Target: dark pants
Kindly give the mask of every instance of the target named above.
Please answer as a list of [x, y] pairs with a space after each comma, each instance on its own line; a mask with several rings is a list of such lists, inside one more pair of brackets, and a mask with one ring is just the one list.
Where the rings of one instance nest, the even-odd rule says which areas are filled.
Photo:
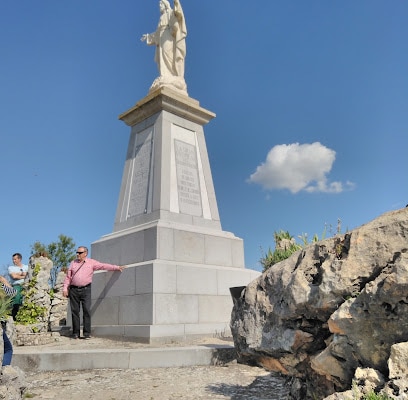
[[91, 332], [91, 285], [87, 286], [83, 287], [70, 286], [69, 293], [70, 304], [72, 317], [72, 321], [73, 335], [80, 336], [80, 308], [82, 304], [83, 320], [83, 336], [90, 336]]
[[16, 320], [16, 316], [18, 312], [21, 305], [19, 304], [14, 304], [12, 308], [12, 310], [11, 315], [14, 321]]
[[11, 363], [13, 352], [13, 348], [11, 343], [6, 333], [6, 329], [4, 326], [3, 331], [4, 353], [3, 356], [2, 366], [10, 365]]

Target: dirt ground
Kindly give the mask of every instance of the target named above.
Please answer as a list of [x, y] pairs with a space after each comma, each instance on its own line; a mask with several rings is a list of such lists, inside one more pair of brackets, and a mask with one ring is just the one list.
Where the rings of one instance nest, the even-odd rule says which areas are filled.
[[272, 374], [260, 368], [239, 364], [234, 362], [224, 366], [208, 366], [165, 368], [153, 368], [130, 370], [111, 370], [107, 369], [99, 370], [28, 373], [26, 377], [28, 387], [25, 398], [44, 399], [97, 400], [167, 400], [220, 399], [283, 400], [286, 396], [285, 378]]

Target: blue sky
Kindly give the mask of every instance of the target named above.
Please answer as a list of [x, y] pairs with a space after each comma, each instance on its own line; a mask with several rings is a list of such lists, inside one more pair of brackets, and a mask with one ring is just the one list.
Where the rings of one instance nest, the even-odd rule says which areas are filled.
[[[408, 202], [407, 172], [408, 162], [408, 2], [404, 0], [383, 1], [375, 0], [257, 0], [253, 1], [211, 0], [203, 2], [182, 0], [188, 30], [185, 78], [190, 96], [200, 101], [201, 106], [218, 115], [204, 128], [222, 226], [244, 240], [247, 268], [260, 269], [259, 258], [269, 247], [274, 248], [273, 233], [282, 229], [297, 237], [303, 233], [321, 236], [326, 223], [335, 232], [338, 218], [344, 231], [362, 225], [387, 211], [404, 207]], [[0, 0], [0, 183], [0, 267], [10, 264], [12, 252], [21, 252], [27, 263], [31, 244], [38, 240], [46, 244], [56, 240], [61, 233], [72, 237], [77, 244], [87, 245], [112, 231], [130, 130], [117, 117], [144, 97], [157, 74], [153, 49], [140, 41], [141, 34], [155, 31], [159, 16], [158, 1], [132, 0], [71, 0], [67, 2], [51, 0]]]

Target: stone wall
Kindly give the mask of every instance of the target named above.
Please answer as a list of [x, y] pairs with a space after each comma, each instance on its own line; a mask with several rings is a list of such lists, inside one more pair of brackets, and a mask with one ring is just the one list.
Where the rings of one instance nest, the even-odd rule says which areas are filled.
[[39, 257], [37, 258], [31, 257], [29, 264], [29, 275], [31, 280], [25, 282], [25, 287], [26, 291], [29, 295], [24, 299], [25, 304], [31, 303], [44, 308], [44, 315], [38, 319], [37, 323], [25, 325], [19, 324], [15, 324], [15, 329], [14, 344], [18, 346], [46, 344], [55, 341], [58, 334], [52, 333], [59, 330], [65, 326], [66, 320], [68, 301], [62, 294], [62, 290], [65, 273], [61, 272], [58, 274], [55, 287], [51, 290], [49, 284], [50, 272], [53, 266], [52, 261], [45, 257]]

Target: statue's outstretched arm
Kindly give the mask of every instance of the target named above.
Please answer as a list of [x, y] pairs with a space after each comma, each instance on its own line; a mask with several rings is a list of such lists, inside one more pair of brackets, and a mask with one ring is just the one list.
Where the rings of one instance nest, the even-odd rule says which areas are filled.
[[156, 31], [155, 33], [147, 34], [143, 34], [140, 40], [143, 42], [146, 41], [147, 44], [150, 45], [157, 45], [157, 36]]

